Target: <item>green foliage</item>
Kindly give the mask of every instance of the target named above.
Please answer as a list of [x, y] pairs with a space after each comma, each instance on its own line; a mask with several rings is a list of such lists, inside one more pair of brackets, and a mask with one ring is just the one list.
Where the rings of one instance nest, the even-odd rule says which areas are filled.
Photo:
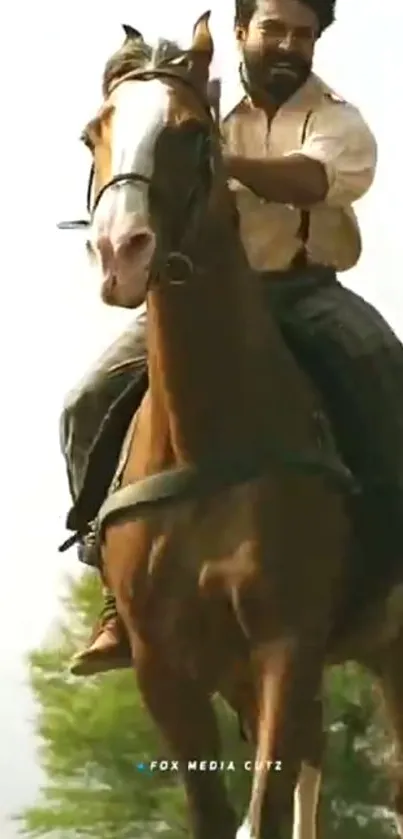
[[379, 709], [379, 698], [369, 675], [352, 663], [342, 667], [334, 668], [327, 678], [325, 723], [327, 732], [327, 747], [322, 804], [322, 819], [326, 827], [326, 836], [344, 839], [355, 839], [358, 835], [366, 839], [379, 839], [396, 836], [392, 815], [386, 807], [389, 797], [389, 784], [386, 768], [384, 764], [386, 756], [390, 757], [390, 744]]
[[89, 574], [71, 585], [71, 595], [66, 604], [67, 623], [60, 627], [46, 647], [30, 655], [31, 684], [39, 708], [37, 730], [41, 742], [40, 759], [47, 779], [40, 803], [23, 814], [23, 828], [26, 835], [42, 837], [55, 832], [60, 839], [67, 839], [71, 836], [131, 839], [145, 836], [144, 825], [158, 824], [164, 818], [171, 824], [181, 823], [182, 795], [170, 775], [146, 777], [136, 768], [137, 763], [151, 761], [161, 752], [161, 746], [148, 716], [144, 714], [131, 671], [122, 671], [81, 681], [69, 676], [67, 665], [74, 649], [86, 639], [99, 605], [99, 587], [93, 575]]
[[[69, 675], [67, 665], [73, 651], [86, 640], [99, 606], [99, 584], [94, 574], [87, 573], [78, 581], [69, 581], [69, 595], [64, 604], [65, 618], [43, 648], [32, 653], [29, 659], [30, 678], [38, 709], [37, 730], [40, 743], [39, 755], [46, 779], [39, 802], [19, 816], [23, 834], [30, 838], [52, 836], [58, 839], [100, 839], [153, 839], [158, 836], [176, 839], [186, 835], [183, 794], [175, 773], [152, 773], [140, 770], [137, 766], [166, 756], [163, 744], [143, 708], [132, 672], [123, 671], [79, 681]], [[384, 807], [387, 797], [384, 774], [378, 764], [389, 745], [376, 710], [376, 699], [369, 678], [353, 665], [342, 668], [335, 668], [328, 678], [326, 716], [328, 747], [321, 815], [328, 839], [379, 839], [396, 835]], [[218, 701], [224, 744], [224, 760], [235, 760], [238, 768], [225, 776], [240, 810], [244, 808], [249, 792], [250, 775], [239, 767], [249, 756], [245, 745], [239, 738], [238, 723]]]

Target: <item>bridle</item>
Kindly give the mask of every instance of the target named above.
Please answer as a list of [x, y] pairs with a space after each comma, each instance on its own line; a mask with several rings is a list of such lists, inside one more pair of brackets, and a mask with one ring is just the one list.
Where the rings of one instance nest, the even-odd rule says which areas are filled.
[[[217, 111], [216, 118], [212, 115], [210, 104], [190, 78], [172, 67], [165, 66], [155, 68], [134, 70], [117, 79], [109, 88], [109, 95], [124, 82], [137, 80], [142, 81], [147, 81], [155, 79], [167, 80], [171, 79], [189, 87], [201, 105], [207, 118], [210, 131], [204, 135], [200, 149], [200, 163], [205, 157], [206, 153], [211, 157], [210, 142], [213, 132], [216, 132], [219, 116]], [[125, 183], [143, 184], [150, 187], [152, 180], [143, 173], [130, 171], [117, 174], [104, 184], [92, 201], [95, 167], [93, 162], [91, 166], [86, 197], [86, 206], [88, 214], [88, 219], [84, 219], [59, 222], [57, 226], [61, 229], [85, 229], [91, 225], [95, 212], [104, 194], [114, 186]], [[193, 265], [190, 259], [179, 250], [180, 243], [176, 243], [178, 249], [171, 250], [164, 260], [164, 268], [170, 267], [171, 273], [175, 265], [179, 276], [183, 276], [183, 270], [193, 273]], [[186, 202], [186, 216], [188, 222], [192, 219], [195, 201], [197, 194], [196, 184], [191, 184]], [[210, 148], [205, 148], [208, 143]]]

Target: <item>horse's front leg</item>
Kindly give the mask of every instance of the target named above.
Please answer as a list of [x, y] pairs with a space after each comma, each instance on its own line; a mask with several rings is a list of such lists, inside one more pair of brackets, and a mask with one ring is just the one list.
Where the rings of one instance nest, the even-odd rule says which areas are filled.
[[210, 701], [200, 684], [184, 673], [170, 667], [155, 649], [143, 648], [140, 654], [136, 647], [136, 667], [139, 688], [149, 711], [177, 761], [183, 778], [188, 804], [193, 839], [234, 839], [237, 825], [236, 814], [229, 802], [222, 773], [200, 769], [201, 762], [221, 761], [221, 747], [216, 718]]
[[[325, 659], [326, 642], [344, 556], [344, 531], [337, 503], [323, 493], [319, 484], [307, 487], [304, 494], [291, 482], [283, 488], [289, 492], [285, 508], [289, 516], [281, 515], [281, 507], [277, 507], [277, 519], [268, 520], [266, 532], [262, 523], [256, 544], [266, 549], [259, 564], [263, 571], [241, 591], [239, 602], [244, 626], [250, 639], [257, 686], [257, 703], [256, 760], [250, 803], [244, 831], [255, 839], [279, 839], [291, 835], [294, 794], [301, 770], [310, 750], [308, 738], [314, 735], [315, 715], [313, 711], [321, 685]], [[305, 836], [313, 833], [318, 785], [317, 774], [303, 790], [306, 828]], [[300, 825], [296, 822], [294, 835], [304, 835], [299, 811]], [[315, 722], [320, 731], [320, 717]], [[263, 564], [267, 556], [267, 571]]]
[[[177, 761], [185, 786], [193, 839], [235, 839], [237, 820], [235, 812], [229, 802], [222, 773], [198, 767], [205, 761], [220, 761], [221, 749], [218, 728], [207, 690], [181, 666], [181, 661], [172, 663], [168, 659], [166, 645], [162, 648], [155, 633], [154, 618], [164, 607], [164, 594], [157, 605], [160, 591], [165, 591], [164, 586], [158, 587], [155, 574], [149, 574], [150, 538], [147, 528], [134, 521], [108, 527], [103, 555], [108, 583], [115, 595], [118, 611], [127, 631], [132, 648], [138, 685], [145, 704], [167, 745], [173, 759]], [[162, 563], [160, 568], [165, 569], [170, 563]]]
[[260, 685], [257, 730], [257, 744], [251, 796], [247, 817], [244, 826], [245, 837], [256, 839], [280, 839], [291, 834], [294, 814], [294, 837], [300, 839], [314, 839], [315, 833], [311, 831], [317, 803], [307, 798], [312, 791], [297, 785], [303, 783], [305, 748], [305, 726], [320, 679], [321, 659], [310, 651], [310, 655], [305, 655], [305, 638], [283, 638], [259, 647], [254, 655], [260, 660], [258, 667]]
[[323, 728], [323, 718], [322, 697], [320, 696], [313, 701], [311, 708], [311, 713], [307, 715], [306, 724], [306, 743], [302, 765], [294, 795], [294, 815], [292, 839], [317, 839], [317, 816], [322, 774], [322, 766], [325, 744], [325, 736]]

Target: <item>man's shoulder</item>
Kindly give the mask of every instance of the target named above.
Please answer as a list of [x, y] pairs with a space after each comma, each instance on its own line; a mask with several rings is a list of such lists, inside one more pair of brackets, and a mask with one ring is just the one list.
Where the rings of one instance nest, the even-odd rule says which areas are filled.
[[337, 105], [352, 106], [348, 100], [337, 91], [326, 83], [317, 75], [312, 73], [306, 83], [290, 102], [290, 107], [297, 107], [305, 104], [308, 106], [315, 107], [325, 106], [330, 104]]
[[321, 79], [315, 75], [313, 82], [317, 97], [316, 105], [311, 108], [312, 118], [309, 123], [307, 134], [307, 140], [312, 134], [315, 138], [326, 137], [328, 143], [330, 138], [338, 138], [332, 142], [343, 143], [347, 149], [353, 148], [359, 149], [362, 155], [367, 154], [373, 165], [376, 158], [376, 140], [371, 129], [361, 111], [356, 105], [342, 96]]
[[322, 109], [326, 110], [335, 108], [340, 109], [348, 113], [357, 117], [361, 117], [361, 112], [357, 105], [352, 102], [322, 80], [319, 76], [312, 74], [310, 81], [310, 90], [312, 97], [312, 102], [315, 102], [316, 108], [313, 109], [320, 111]]
[[332, 88], [317, 76], [313, 76], [313, 84], [317, 94], [316, 106], [312, 108], [322, 122], [331, 125], [342, 125], [349, 126], [352, 131], [362, 131], [366, 134], [371, 132], [366, 120], [358, 106], [347, 99]]

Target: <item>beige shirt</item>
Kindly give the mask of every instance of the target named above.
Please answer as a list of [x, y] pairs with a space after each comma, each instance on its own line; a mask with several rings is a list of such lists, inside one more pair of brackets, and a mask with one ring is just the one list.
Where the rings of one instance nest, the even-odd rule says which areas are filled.
[[[374, 178], [377, 154], [375, 139], [357, 108], [341, 99], [316, 76], [312, 74], [306, 84], [278, 111], [269, 129], [265, 114], [244, 97], [234, 109], [223, 119], [222, 130], [226, 150], [230, 153], [252, 158], [268, 159], [299, 153], [321, 162], [325, 166], [328, 178], [329, 188], [325, 201], [309, 208], [309, 233], [306, 247], [309, 261], [333, 267], [338, 271], [346, 270], [357, 264], [361, 251], [361, 238], [357, 219], [351, 205], [368, 190]], [[290, 266], [292, 260], [303, 244], [300, 237], [301, 211], [291, 206], [266, 202], [237, 181], [231, 181], [230, 187], [235, 191], [240, 218], [242, 239], [251, 265], [258, 270], [283, 270]]]

